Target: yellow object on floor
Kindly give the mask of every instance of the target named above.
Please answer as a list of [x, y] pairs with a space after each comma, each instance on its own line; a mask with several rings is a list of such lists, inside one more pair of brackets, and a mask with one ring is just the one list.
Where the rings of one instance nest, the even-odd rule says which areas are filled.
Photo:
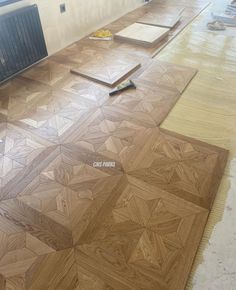
[[102, 38], [106, 38], [114, 36], [113, 35], [110, 30], [99, 30], [95, 32], [92, 34], [92, 37]]

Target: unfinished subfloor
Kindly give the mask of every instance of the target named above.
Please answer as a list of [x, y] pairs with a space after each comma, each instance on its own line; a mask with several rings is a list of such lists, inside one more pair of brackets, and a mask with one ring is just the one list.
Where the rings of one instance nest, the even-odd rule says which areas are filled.
[[213, 1], [213, 4], [167, 47], [157, 56], [158, 59], [189, 66], [197, 67], [200, 71], [162, 125], [162, 127], [230, 150], [230, 159], [219, 191], [215, 201], [194, 267], [187, 289], [200, 290], [236, 290], [236, 223], [235, 219], [236, 213], [236, 98], [236, 36], [235, 27], [223, 32], [210, 32], [206, 30], [205, 23], [211, 9], [223, 9], [229, 1], [219, 0]]

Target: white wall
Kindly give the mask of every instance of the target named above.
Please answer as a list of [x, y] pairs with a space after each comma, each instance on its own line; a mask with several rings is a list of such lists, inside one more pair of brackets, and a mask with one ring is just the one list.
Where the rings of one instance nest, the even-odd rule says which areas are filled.
[[[0, 8], [0, 14], [31, 4], [38, 4], [42, 24], [46, 41], [49, 54], [51, 54], [63, 48], [86, 35], [116, 19], [139, 6], [145, 1], [143, 0], [25, 0], [6, 6]], [[66, 13], [60, 14], [59, 4], [66, 3]]]

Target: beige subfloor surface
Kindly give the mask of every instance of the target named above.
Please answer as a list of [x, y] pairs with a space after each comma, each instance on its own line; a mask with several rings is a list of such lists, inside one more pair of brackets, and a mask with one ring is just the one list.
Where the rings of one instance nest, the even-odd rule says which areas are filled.
[[209, 8], [202, 14], [182, 33], [156, 57], [161, 60], [190, 66], [200, 69], [198, 74], [184, 93], [180, 100], [162, 125], [162, 127], [216, 145], [226, 148], [230, 150], [230, 159], [208, 223], [202, 243], [196, 259], [192, 275], [189, 281], [187, 289], [200, 290], [236, 290], [236, 284], [236, 28], [231, 28], [224, 32], [211, 32], [207, 30], [205, 25], [211, 11], [223, 9], [229, 1], [221, 0], [215, 0]]

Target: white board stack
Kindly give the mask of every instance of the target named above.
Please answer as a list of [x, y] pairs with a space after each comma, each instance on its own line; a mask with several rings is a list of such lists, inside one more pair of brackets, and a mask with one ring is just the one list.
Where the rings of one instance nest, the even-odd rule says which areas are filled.
[[163, 38], [167, 36], [170, 30], [169, 28], [166, 28], [154, 26], [139, 23], [135, 23], [115, 34], [115, 39], [121, 40], [141, 45], [150, 46], [152, 46], [156, 44], [162, 40]]

